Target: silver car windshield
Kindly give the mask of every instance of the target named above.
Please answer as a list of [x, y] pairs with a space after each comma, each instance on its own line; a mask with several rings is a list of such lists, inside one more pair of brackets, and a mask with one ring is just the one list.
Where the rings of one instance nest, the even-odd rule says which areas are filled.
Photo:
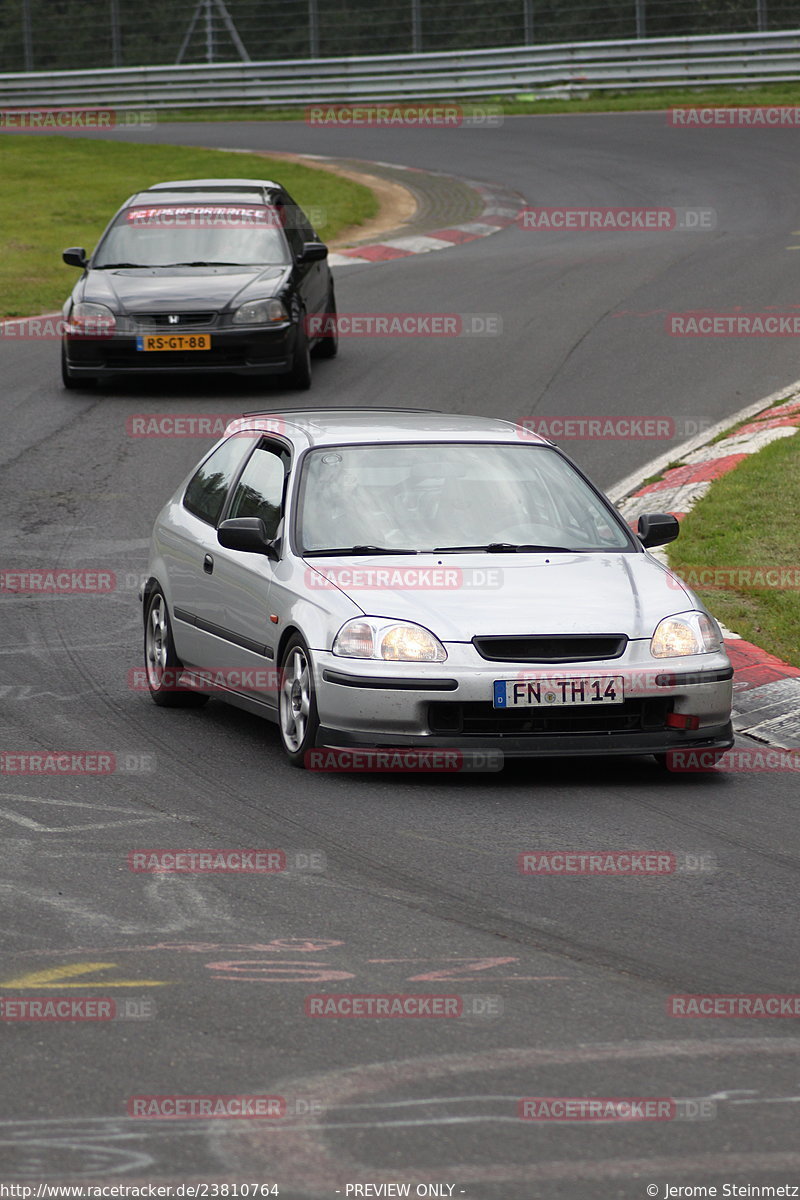
[[459, 549], [522, 550], [532, 546], [588, 551], [632, 549], [633, 544], [602, 502], [567, 461], [549, 447], [524, 445], [430, 443], [426, 444], [336, 447], [311, 451], [304, 460], [296, 534], [301, 553], [371, 547], [376, 549], [453, 550]]
[[[285, 235], [270, 210], [263, 205], [237, 209], [232, 206], [218, 206], [205, 209], [198, 207], [177, 208], [129, 209], [122, 213], [93, 256], [92, 267], [100, 269], [117, 265], [156, 267], [178, 265], [240, 265], [244, 266], [285, 265], [291, 261]], [[263, 220], [258, 217], [261, 212], [268, 214]]]

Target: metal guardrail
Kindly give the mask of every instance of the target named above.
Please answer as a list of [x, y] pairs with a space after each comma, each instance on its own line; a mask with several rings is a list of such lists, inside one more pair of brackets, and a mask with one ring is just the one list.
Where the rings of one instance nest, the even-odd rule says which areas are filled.
[[0, 75], [0, 106], [21, 108], [34, 106], [207, 107], [222, 105], [271, 107], [317, 103], [493, 96], [551, 87], [571, 91], [643, 88], [657, 86], [778, 82], [800, 79], [800, 30], [768, 33], [589, 42], [391, 56], [369, 56], [202, 65], [184, 65], [6, 74]]

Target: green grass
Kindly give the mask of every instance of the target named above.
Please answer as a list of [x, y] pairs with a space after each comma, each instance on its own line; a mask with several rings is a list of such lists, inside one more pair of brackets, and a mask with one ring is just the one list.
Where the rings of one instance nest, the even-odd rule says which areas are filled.
[[[693, 569], [712, 567], [792, 567], [800, 574], [800, 553], [795, 516], [800, 512], [800, 434], [774, 442], [744, 460], [731, 472], [717, 480], [682, 523], [679, 540], [668, 548], [670, 566], [686, 578]], [[717, 618], [737, 633], [794, 666], [800, 666], [800, 589], [759, 588], [701, 589], [696, 589]]]
[[317, 230], [326, 241], [332, 239], [343, 227], [362, 223], [376, 214], [378, 203], [370, 188], [321, 170], [255, 155], [168, 146], [151, 146], [49, 136], [12, 134], [0, 137], [0, 311], [0, 317], [23, 316], [59, 309], [79, 274], [61, 262], [61, 250], [68, 246], [83, 246], [91, 250], [117, 207], [136, 191], [165, 179], [219, 176], [277, 178], [300, 203], [326, 215]]
[[[581, 91], [575, 99], [547, 98], [546, 88], [539, 91], [539, 99], [530, 100], [508, 95], [465, 100], [456, 98], [388, 101], [374, 102], [383, 105], [390, 104], [395, 107], [460, 105], [466, 113], [480, 112], [488, 107], [499, 108], [507, 115], [528, 114], [616, 112], [660, 110], [681, 105], [728, 107], [756, 105], [794, 105], [800, 103], [800, 85], [792, 82], [765, 85], [689, 87], [594, 93]], [[160, 122], [181, 121], [242, 121], [303, 120], [306, 107], [290, 107], [279, 109], [250, 107], [162, 110], [155, 115]], [[518, 96], [537, 94], [536, 87], [519, 91]], [[346, 106], [350, 101], [342, 101], [336, 102]]]

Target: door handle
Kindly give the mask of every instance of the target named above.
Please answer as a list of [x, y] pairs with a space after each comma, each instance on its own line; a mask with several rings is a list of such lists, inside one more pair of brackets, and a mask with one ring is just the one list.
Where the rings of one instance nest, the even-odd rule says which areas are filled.
[[203, 566], [204, 573], [213, 574], [214, 566], [214, 561], [212, 556], [208, 553], [204, 555]]

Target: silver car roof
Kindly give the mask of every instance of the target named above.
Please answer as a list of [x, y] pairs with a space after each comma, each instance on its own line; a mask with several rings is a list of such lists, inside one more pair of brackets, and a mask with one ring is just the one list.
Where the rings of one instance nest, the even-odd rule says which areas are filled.
[[420, 441], [430, 442], [481, 441], [551, 445], [548, 440], [536, 434], [524, 432], [514, 422], [496, 418], [444, 413], [425, 409], [372, 409], [358, 408], [269, 410], [245, 414], [229, 424], [226, 434], [248, 429], [261, 430], [266, 434], [282, 432], [300, 449], [323, 445]]

